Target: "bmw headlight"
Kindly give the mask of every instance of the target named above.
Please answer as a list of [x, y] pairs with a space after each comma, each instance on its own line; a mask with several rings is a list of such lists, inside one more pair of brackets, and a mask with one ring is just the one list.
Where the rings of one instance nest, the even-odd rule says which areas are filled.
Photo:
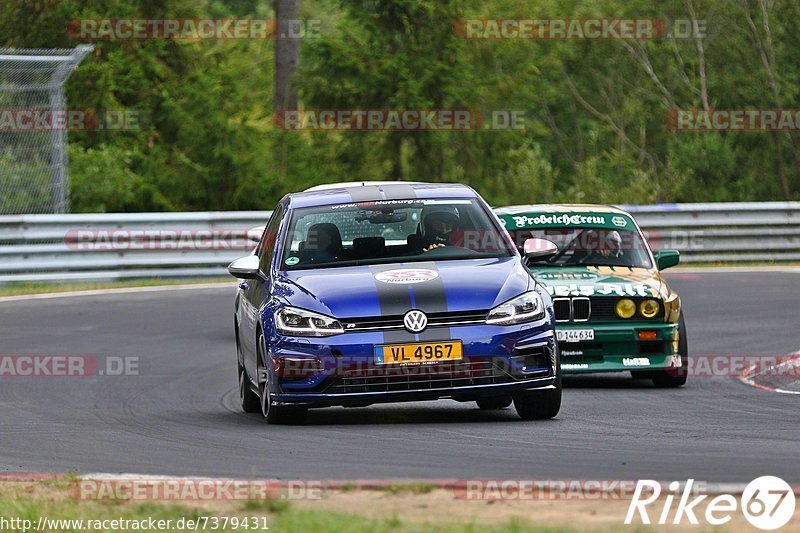
[[646, 299], [640, 303], [639, 310], [641, 315], [648, 319], [653, 318], [658, 314], [659, 309], [659, 305], [657, 301], [652, 299]]
[[345, 332], [340, 322], [334, 318], [307, 310], [293, 307], [283, 307], [275, 312], [275, 322], [277, 330], [283, 335], [319, 337], [339, 334]]
[[544, 317], [545, 310], [543, 301], [536, 291], [529, 291], [495, 307], [488, 314], [486, 320], [486, 324], [506, 325], [522, 323], [537, 320]]

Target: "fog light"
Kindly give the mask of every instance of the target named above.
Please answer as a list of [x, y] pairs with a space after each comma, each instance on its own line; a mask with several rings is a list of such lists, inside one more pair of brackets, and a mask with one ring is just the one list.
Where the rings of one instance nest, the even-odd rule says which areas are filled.
[[622, 299], [617, 302], [615, 309], [618, 316], [624, 319], [629, 319], [635, 314], [636, 310], [636, 305], [632, 300], [628, 299]]
[[275, 361], [275, 374], [279, 377], [287, 379], [304, 379], [321, 373], [323, 369], [323, 364], [319, 359], [313, 358], [299, 358], [280, 356]]
[[658, 301], [651, 299], [646, 300], [642, 301], [639, 308], [641, 315], [648, 319], [656, 316], [659, 309]]
[[650, 341], [657, 340], [657, 332], [655, 331], [639, 331], [638, 334], [638, 338], [639, 340], [643, 340]]

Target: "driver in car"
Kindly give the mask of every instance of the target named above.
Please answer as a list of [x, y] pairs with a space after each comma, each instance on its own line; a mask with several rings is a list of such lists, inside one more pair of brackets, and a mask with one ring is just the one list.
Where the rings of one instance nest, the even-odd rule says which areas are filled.
[[596, 236], [596, 246], [586, 258], [581, 261], [585, 264], [599, 264], [612, 266], [625, 264], [624, 253], [622, 249], [622, 239], [618, 231], [612, 230], [605, 232], [595, 232], [591, 230]]
[[450, 211], [436, 211], [426, 215], [423, 222], [422, 253], [427, 252], [433, 249], [450, 245], [453, 246], [462, 246], [463, 238], [463, 233], [460, 229], [460, 218], [456, 210]]

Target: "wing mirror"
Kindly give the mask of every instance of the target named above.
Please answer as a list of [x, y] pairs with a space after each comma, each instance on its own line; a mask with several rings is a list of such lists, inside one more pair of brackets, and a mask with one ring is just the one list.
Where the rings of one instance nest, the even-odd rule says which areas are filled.
[[233, 276], [240, 279], [263, 279], [264, 277], [260, 269], [260, 260], [258, 256], [254, 255], [239, 258], [230, 263], [228, 267], [228, 272]]
[[543, 260], [550, 258], [558, 252], [558, 246], [554, 243], [546, 239], [536, 238], [529, 238], [524, 241], [523, 250], [523, 254], [526, 264]]
[[660, 250], [654, 254], [655, 261], [658, 269], [663, 270], [679, 264], [680, 260], [680, 252], [677, 250]]

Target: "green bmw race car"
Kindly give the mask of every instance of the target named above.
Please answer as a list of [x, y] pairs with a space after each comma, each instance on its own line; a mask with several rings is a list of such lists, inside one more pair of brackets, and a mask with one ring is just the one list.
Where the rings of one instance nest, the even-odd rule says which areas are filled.
[[518, 247], [536, 245], [550, 249], [528, 264], [535, 278], [544, 285], [553, 299], [557, 338], [562, 356], [562, 369], [565, 374], [629, 371], [637, 378], [651, 379], [657, 387], [677, 387], [686, 383], [688, 368], [688, 348], [680, 299], [659, 272], [679, 263], [679, 253], [674, 250], [663, 250], [653, 254], [633, 217], [624, 211], [609, 206], [587, 205], [532, 205], [501, 208], [495, 210]]

